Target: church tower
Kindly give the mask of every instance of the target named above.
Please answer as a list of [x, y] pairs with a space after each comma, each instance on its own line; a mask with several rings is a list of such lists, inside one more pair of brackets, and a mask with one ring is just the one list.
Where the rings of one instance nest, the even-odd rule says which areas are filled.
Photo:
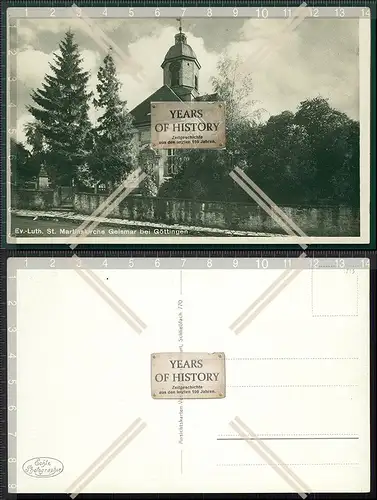
[[175, 36], [175, 44], [169, 49], [161, 66], [163, 70], [163, 84], [168, 86], [184, 101], [191, 101], [199, 96], [199, 71], [201, 67], [193, 50], [187, 43], [187, 37], [182, 31], [181, 21], [179, 31]]

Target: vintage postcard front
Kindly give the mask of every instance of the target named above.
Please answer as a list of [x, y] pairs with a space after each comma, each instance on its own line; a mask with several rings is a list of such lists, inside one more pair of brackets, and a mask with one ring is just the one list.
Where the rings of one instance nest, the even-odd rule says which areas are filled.
[[152, 397], [156, 399], [204, 399], [221, 398], [225, 397], [225, 353], [179, 353], [155, 353], [151, 355], [151, 387]]
[[363, 7], [333, 7], [309, 8], [304, 2], [301, 7], [118, 7], [47, 7], [9, 8], [7, 12], [7, 166], [7, 242], [14, 244], [135, 244], [323, 244], [370, 244], [371, 219], [375, 213], [375, 200], [370, 198], [370, 62], [371, 58], [370, 9]]
[[364, 258], [290, 259], [213, 259], [213, 267], [207, 267], [207, 259], [184, 259], [161, 259], [157, 268], [154, 259], [134, 258], [131, 268], [126, 259], [54, 258], [9, 259], [8, 264], [8, 489], [14, 493], [103, 493], [299, 493], [302, 498], [311, 493], [337, 493], [368, 492], [370, 487], [370, 431], [369, 260]]

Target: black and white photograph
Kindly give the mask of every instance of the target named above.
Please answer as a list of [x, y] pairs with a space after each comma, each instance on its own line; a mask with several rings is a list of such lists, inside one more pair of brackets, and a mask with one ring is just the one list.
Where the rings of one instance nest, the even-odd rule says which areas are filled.
[[77, 8], [7, 9], [8, 51], [7, 61], [8, 89], [7, 242], [19, 244], [40, 243], [137, 244], [209, 244], [331, 244], [370, 243], [370, 115], [370, 11], [361, 8], [352, 16], [344, 10], [332, 8], [325, 14], [310, 8], [254, 9], [249, 16], [235, 8], [201, 8], [202, 14], [190, 12], [190, 8], [149, 8], [149, 15], [141, 8]]

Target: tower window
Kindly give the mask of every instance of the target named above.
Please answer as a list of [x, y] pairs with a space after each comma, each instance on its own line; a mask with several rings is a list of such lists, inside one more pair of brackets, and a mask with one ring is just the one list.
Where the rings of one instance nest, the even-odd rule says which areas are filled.
[[171, 86], [178, 86], [179, 84], [179, 78], [180, 64], [179, 62], [175, 62], [171, 64], [170, 65], [169, 69], [170, 73], [170, 78]]
[[198, 78], [199, 77], [195, 76], [195, 90], [198, 90]]
[[168, 176], [174, 175], [176, 172], [174, 158], [174, 149], [168, 149], [167, 152], [167, 172]]

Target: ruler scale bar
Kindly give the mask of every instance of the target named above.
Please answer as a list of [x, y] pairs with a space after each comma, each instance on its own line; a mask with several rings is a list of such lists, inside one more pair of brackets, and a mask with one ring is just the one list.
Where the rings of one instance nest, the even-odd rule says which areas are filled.
[[8, 493], [17, 493], [17, 475], [18, 471], [17, 452], [17, 355], [18, 357], [17, 348], [17, 272], [20, 266], [20, 261], [26, 259], [9, 259], [7, 263], [7, 351], [7, 411], [8, 415], [7, 426], [7, 438], [8, 446], [7, 450], [8, 480]]
[[40, 257], [12, 259], [19, 262], [19, 269], [83, 269], [97, 270], [102, 269], [124, 269], [134, 270], [147, 269], [164, 270], [185, 269], [206, 270], [224, 270], [228, 269], [239, 270], [253, 269], [260, 270], [291, 270], [298, 269], [303, 270], [307, 269], [336, 270], [352, 273], [358, 270], [367, 270], [372, 268], [371, 260], [367, 257], [360, 257], [356, 258], [337, 256], [332, 258], [312, 257], [297, 258], [288, 256], [281, 258], [267, 256], [261, 257], [217, 257], [210, 254], [206, 257], [198, 257], [190, 256], [177, 258], [173, 257], [164, 257], [157, 254], [153, 257], [132, 256], [120, 258], [112, 257], [92, 257], [70, 258], [57, 256], [45, 258]]
[[[192, 198], [184, 192], [174, 195], [179, 203], [147, 201], [143, 198], [153, 198], [141, 193], [149, 193], [152, 188], [143, 185], [141, 191], [132, 194], [124, 206], [119, 201], [106, 207], [103, 213], [98, 216], [98, 209], [102, 206], [102, 202], [90, 213], [96, 202], [103, 199], [96, 194], [104, 195], [110, 188], [106, 181], [102, 184], [98, 184], [95, 172], [92, 179], [88, 180], [84, 188], [77, 183], [67, 186], [55, 185], [48, 168], [43, 169], [29, 181], [22, 183], [17, 176], [17, 172], [13, 171], [13, 181], [11, 169], [16, 167], [17, 163], [13, 154], [8, 155], [7, 196], [8, 207], [7, 218], [7, 243], [24, 244], [32, 243], [71, 244], [70, 235], [83, 235], [83, 239], [77, 238], [77, 244], [115, 244], [119, 243], [134, 244], [197, 244], [256, 244], [263, 243], [284, 245], [292, 242], [306, 245], [320, 243], [326, 244], [355, 243], [369, 243], [369, 220], [373, 211], [369, 208], [368, 199], [369, 194], [360, 194], [360, 208], [354, 200], [354, 206], [348, 206], [344, 193], [349, 193], [342, 185], [342, 190], [336, 187], [336, 181], [331, 181], [331, 189], [321, 197], [311, 194], [310, 189], [306, 190], [306, 182], [314, 176], [319, 182], [321, 178], [320, 168], [312, 169], [301, 168], [301, 172], [293, 184], [299, 186], [304, 201], [298, 202], [295, 192], [291, 192], [291, 187], [287, 186], [287, 193], [282, 197], [266, 184], [262, 189], [252, 179], [257, 170], [253, 171], [249, 169], [254, 154], [252, 141], [244, 139], [239, 149], [233, 151], [230, 147], [225, 147], [225, 141], [218, 143], [224, 150], [223, 156], [225, 168], [219, 170], [222, 182], [232, 184], [231, 189], [235, 189], [234, 200], [232, 194], [223, 199], [221, 191], [211, 191], [211, 177], [200, 181], [205, 187], [200, 199], [195, 191]], [[68, 18], [75, 31], [77, 21], [80, 30], [89, 31], [88, 40], [79, 44], [80, 50], [87, 51], [83, 56], [86, 63], [91, 66], [90, 71], [94, 81], [100, 60], [101, 50], [105, 52], [111, 49], [116, 56], [117, 71], [121, 74], [121, 79], [130, 77], [133, 81], [148, 82], [149, 70], [148, 58], [138, 54], [136, 58], [132, 52], [135, 46], [132, 37], [127, 41], [120, 31], [114, 33], [121, 25], [128, 33], [128, 20], [139, 18], [148, 18], [157, 31], [178, 29], [172, 21], [183, 20], [178, 30], [182, 31], [185, 19], [194, 19], [191, 24], [194, 28], [199, 22], [195, 22], [195, 17], [200, 17], [205, 26], [209, 26], [212, 18], [224, 17], [224, 22], [219, 21], [226, 36], [219, 38], [229, 45], [241, 62], [235, 61], [234, 80], [236, 75], [245, 73], [256, 88], [263, 89], [255, 91], [255, 97], [259, 98], [258, 92], [262, 94], [262, 99], [253, 102], [272, 102], [271, 95], [275, 92], [277, 102], [282, 95], [280, 106], [286, 105], [285, 90], [281, 91], [281, 74], [274, 75], [276, 90], [272, 91], [267, 87], [267, 95], [263, 98], [265, 87], [264, 82], [266, 73], [262, 67], [258, 76], [257, 69], [259, 64], [269, 63], [270, 52], [282, 50], [280, 37], [258, 34], [256, 30], [251, 29], [250, 50], [243, 38], [241, 25], [257, 20], [280, 19], [277, 23], [289, 27], [293, 37], [301, 40], [301, 35], [297, 37], [293, 32], [297, 27], [296, 23], [285, 18], [295, 17], [302, 6], [305, 11], [305, 22], [312, 18], [323, 17], [343, 18], [348, 17], [370, 17], [371, 11], [367, 5], [330, 5], [327, 1], [324, 6], [308, 6], [304, 1], [300, 6], [267, 1], [259, 6], [245, 3], [238, 6], [236, 2], [217, 2], [204, 5], [193, 2], [182, 3], [174, 2], [164, 2], [160, 5], [153, 6], [148, 2], [132, 2], [127, 6], [119, 6], [123, 3], [113, 1], [102, 5], [83, 1], [71, 4], [65, 1], [65, 7], [45, 6], [36, 2], [30, 2], [24, 7], [12, 7], [7, 9], [8, 19], [8, 33], [10, 50], [8, 56], [8, 109], [7, 146], [10, 153], [15, 141], [22, 145], [30, 140], [29, 133], [23, 125], [30, 117], [30, 95], [23, 87], [28, 85], [26, 71], [21, 76], [21, 69], [27, 66], [22, 64], [22, 58], [27, 57], [29, 48], [25, 48], [22, 40], [18, 48], [17, 31], [21, 37], [29, 30], [28, 19], [35, 26], [40, 26], [41, 31], [45, 30], [54, 32], [54, 20], [62, 27], [60, 19]], [[176, 73], [177, 66], [164, 66], [160, 81], [153, 84], [153, 89], [157, 87], [157, 92], [150, 94], [149, 98], [159, 91], [158, 86], [163, 83], [160, 89], [171, 86], [178, 86], [184, 100], [188, 96], [186, 86], [191, 83], [190, 97], [200, 108], [204, 107], [204, 96], [221, 96], [217, 93], [208, 94], [212, 77], [199, 77], [200, 64], [194, 56], [198, 65], [190, 65], [192, 61], [183, 66], [181, 74]], [[153, 197], [161, 197], [165, 191], [160, 191], [163, 182], [174, 177], [175, 171], [172, 165], [178, 163], [172, 158], [175, 147], [170, 146], [171, 141], [166, 141], [166, 155], [161, 155], [161, 160], [152, 159], [157, 176], [153, 186]], [[369, 125], [369, 117], [360, 121], [364, 125], [360, 129], [360, 165], [360, 186], [368, 186], [370, 174], [369, 164], [365, 154]], [[144, 118], [154, 113], [146, 113], [140, 123], [135, 121], [132, 133], [138, 142], [138, 150], [141, 158], [137, 160], [142, 167], [145, 158], [140, 153], [149, 140], [148, 133], [157, 129], [162, 124], [151, 121], [150, 131], [143, 129], [150, 118]], [[258, 168], [270, 183], [270, 173], [266, 176], [264, 171], [273, 173], [271, 179], [282, 175], [289, 185], [291, 165], [278, 147], [274, 157], [278, 158], [282, 155], [282, 172], [274, 173], [275, 164], [265, 165], [272, 161], [262, 155]], [[145, 102], [144, 95], [150, 92], [149, 86], [146, 92], [142, 84], [135, 91], [127, 90], [128, 104], [133, 99], [129, 112], [133, 117], [138, 115], [140, 103]], [[367, 65], [360, 67], [361, 61], [367, 60], [364, 52], [365, 38], [351, 49], [355, 74], [366, 73]], [[359, 111], [356, 97], [367, 95], [361, 82], [366, 80], [364, 77], [354, 89], [355, 99], [347, 99], [343, 107], [353, 106], [351, 111], [347, 110], [350, 115]], [[318, 95], [323, 96], [320, 92], [328, 85], [328, 94], [338, 96], [332, 77], [326, 75], [326, 86], [318, 81], [316, 89], [311, 89], [313, 96], [318, 89]], [[297, 62], [297, 69], [308, 78], [313, 74], [322, 74], [316, 70], [316, 62], [312, 69], [304, 56], [302, 61]], [[221, 59], [220, 50], [206, 47], [206, 56], [203, 55], [204, 61], [209, 60], [214, 68]], [[50, 46], [41, 51], [34, 48], [31, 56], [47, 58]], [[192, 140], [192, 142], [184, 140], [176, 143], [183, 145], [201, 143], [206, 150], [209, 140]], [[293, 108], [295, 85], [285, 82], [288, 90], [292, 95], [292, 102], [287, 107]], [[176, 114], [180, 119], [179, 110], [169, 109], [178, 105], [169, 104], [166, 108], [168, 116]], [[273, 116], [275, 103], [271, 103], [271, 111], [262, 109], [261, 113], [267, 113], [263, 119], [268, 123], [268, 115]], [[212, 126], [226, 123], [227, 116], [223, 110], [224, 117], [217, 123], [208, 122], [209, 130], [213, 131]], [[283, 72], [295, 79], [295, 71], [288, 71], [289, 64], [282, 63]], [[336, 49], [328, 49], [327, 45], [323, 48], [325, 55], [332, 50], [334, 59], [339, 60], [339, 55]], [[288, 50], [293, 60], [297, 61], [302, 50]], [[308, 50], [310, 57], [316, 58], [317, 51], [308, 43]], [[244, 155], [249, 161], [243, 160], [239, 154], [242, 150], [241, 146], [250, 153]], [[236, 43], [232, 41], [235, 35], [228, 33], [236, 26], [234, 33], [241, 37]], [[22, 198], [22, 189], [30, 189], [33, 193]], [[340, 192], [341, 196], [333, 200], [331, 196], [333, 191]], [[304, 102], [301, 90], [297, 100], [300, 105]], [[87, 225], [89, 220], [93, 223], [88, 231], [80, 226]], [[200, 41], [200, 31], [205, 32], [198, 27], [198, 34], [192, 36]], [[323, 63], [326, 71], [336, 65]], [[231, 174], [237, 171], [239, 177], [227, 174], [230, 167], [232, 167]], [[172, 123], [168, 133], [181, 129], [174, 129], [175, 123]], [[356, 35], [358, 22], [351, 24]], [[369, 27], [368, 19], [358, 23]], [[99, 25], [104, 26], [108, 18], [111, 24], [102, 29]], [[154, 49], [157, 44], [153, 35], [151, 41]], [[19, 95], [19, 106], [12, 97]], [[244, 203], [242, 197], [246, 192], [249, 196]], [[132, 209], [135, 204], [140, 204], [142, 209]], [[287, 147], [295, 153], [293, 145], [289, 143]], [[332, 165], [344, 165], [339, 159]], [[46, 198], [39, 191], [46, 188]], [[237, 165], [245, 162], [244, 171]], [[19, 68], [18, 78], [12, 71]], [[177, 102], [170, 97], [165, 103]], [[159, 19], [165, 19], [164, 25], [159, 25]], [[336, 203], [347, 203], [345, 209]], [[120, 22], [110, 21], [117, 17], [121, 18]], [[269, 137], [269, 130], [260, 137]], [[136, 193], [140, 197], [137, 201], [133, 198]], [[313, 165], [319, 165], [318, 160], [313, 160]], [[174, 198], [172, 194], [167, 194], [166, 198]], [[237, 23], [233, 23], [238, 17], [242, 18]], [[177, 33], [175, 40], [182, 40]], [[271, 73], [277, 68], [272, 64]], [[91, 23], [90, 19], [95, 19], [99, 22]], [[196, 126], [195, 122], [184, 124]], [[181, 131], [190, 131], [195, 129], [188, 128]], [[213, 69], [214, 74], [222, 70]], [[343, 148], [338, 155], [344, 155]], [[92, 170], [91, 159], [88, 168]], [[187, 32], [191, 29], [188, 21]], [[313, 151], [308, 147], [309, 156]], [[274, 56], [281, 60], [277, 52]], [[201, 96], [200, 80], [203, 90]], [[245, 62], [242, 58], [245, 50]], [[306, 175], [305, 171], [310, 171], [310, 175]], [[307, 85], [302, 85], [306, 92]], [[324, 101], [329, 99], [325, 94]], [[308, 102], [314, 99], [307, 97]], [[22, 111], [26, 111], [24, 115], [20, 115]], [[338, 179], [335, 175], [330, 179]], [[95, 59], [91, 58], [95, 52]], [[98, 50], [94, 49], [93, 42]], [[269, 83], [273, 82], [270, 76]], [[186, 149], [195, 149], [193, 146]], [[319, 235], [322, 231], [325, 236]], [[352, 189], [357, 192], [354, 185]], [[347, 49], [347, 44], [342, 43]], [[288, 201], [292, 195], [292, 201]], [[82, 180], [79, 172], [78, 177]], [[250, 174], [249, 178], [246, 171]]]
[[[106, 345], [114, 358], [110, 359], [113, 366], [119, 366], [116, 373], [120, 373], [119, 380], [123, 380], [122, 392], [118, 392], [118, 385], [114, 384], [114, 401], [124, 405], [122, 398], [128, 387], [132, 386], [133, 381], [131, 379], [127, 385], [126, 379], [123, 379], [122, 367], [129, 365], [123, 361], [126, 354], [142, 361], [147, 353], [148, 359], [150, 358], [156, 384], [148, 386], [148, 398], [170, 399], [177, 395], [174, 387], [169, 390], [170, 385], [161, 385], [156, 375], [168, 375], [171, 373], [179, 378], [181, 372], [172, 372], [171, 369], [203, 368], [203, 360], [214, 364], [214, 372], [209, 371], [210, 375], [222, 374], [224, 380], [221, 393], [218, 385], [208, 386], [201, 398], [219, 397], [225, 399], [229, 387], [229, 394], [236, 394], [235, 398], [242, 402], [248, 391], [252, 391], [256, 398], [265, 390], [269, 393], [295, 393], [297, 404], [301, 407], [302, 401], [299, 394], [302, 388], [309, 391], [308, 393], [317, 394], [323, 390], [324, 398], [333, 391], [337, 396], [340, 388], [343, 394], [340, 399], [345, 401], [348, 405], [349, 395], [348, 390], [352, 394], [360, 390], [367, 402], [368, 376], [366, 372], [366, 363], [368, 362], [369, 334], [367, 328], [368, 317], [366, 313], [369, 292], [368, 268], [362, 265], [363, 259], [333, 254], [332, 258], [290, 258], [287, 251], [286, 259], [262, 256], [247, 259], [229, 257], [214, 258], [210, 251], [206, 258], [180, 258], [158, 257], [155, 258], [63, 258], [50, 253], [48, 257], [37, 257], [37, 250], [33, 254], [35, 257], [17, 257], [8, 259], [7, 275], [7, 307], [8, 307], [8, 324], [7, 332], [9, 351], [8, 351], [8, 441], [9, 441], [7, 465], [8, 466], [8, 491], [11, 493], [33, 493], [27, 489], [38, 488], [39, 484], [35, 485], [35, 475], [32, 481], [25, 479], [25, 465], [30, 464], [30, 470], [38, 459], [39, 454], [25, 456], [24, 450], [38, 445], [38, 452], [43, 453], [43, 448], [40, 450], [39, 431], [42, 436], [47, 435], [42, 418], [31, 420], [23, 416], [29, 414], [28, 407], [32, 402], [35, 403], [36, 412], [40, 411], [42, 416], [47, 413], [48, 401], [59, 419], [59, 428], [64, 430], [63, 438], [55, 449], [54, 459], [46, 454], [47, 459], [52, 461], [54, 466], [61, 464], [62, 467], [57, 472], [60, 474], [66, 465], [71, 468], [77, 454], [71, 446], [67, 446], [65, 440], [69, 437], [75, 443], [76, 433], [67, 432], [70, 424], [75, 429], [79, 428], [76, 404], [71, 406], [68, 415], [75, 415], [73, 420], [56, 411], [58, 407], [51, 405], [51, 401], [59, 404], [55, 392], [48, 395], [51, 399], [47, 399], [48, 390], [41, 390], [42, 397], [46, 397], [45, 406], [24, 396], [36, 385], [32, 377], [38, 378], [39, 372], [31, 374], [28, 359], [37, 359], [36, 367], [43, 368], [44, 357], [50, 359], [46, 366], [52, 366], [52, 357], [72, 365], [71, 353], [74, 351], [77, 358], [82, 359], [80, 349], [89, 357], [94, 356], [89, 360], [88, 371], [84, 376], [89, 378], [91, 368], [98, 374], [98, 362], [91, 364], [91, 361], [97, 360], [97, 352], [100, 357], [104, 352]], [[157, 309], [150, 310], [151, 301], [147, 298], [156, 297], [154, 286], [158, 290], [160, 286], [166, 293], [160, 295], [159, 300], [166, 305], [165, 316], [174, 318], [171, 330], [175, 342], [183, 342], [171, 352], [151, 350], [149, 353], [147, 345], [146, 351], [143, 344], [143, 348], [138, 340], [136, 343], [128, 345], [128, 339], [123, 340], [123, 333], [127, 335], [133, 332], [120, 327], [124, 324], [116, 322], [120, 319], [111, 313], [111, 303], [105, 298], [105, 310], [102, 312], [97, 309], [97, 315], [93, 315], [92, 323], [88, 324], [90, 313], [93, 310], [93, 300], [103, 299], [102, 294], [97, 297], [93, 295], [93, 288], [88, 301], [82, 301], [90, 283], [82, 283], [83, 289], [74, 281], [78, 274], [72, 270], [71, 273], [60, 273], [60, 270], [75, 269], [76, 266], [82, 269], [82, 272], [90, 272], [86, 275], [93, 278], [91, 270], [103, 269], [94, 273], [99, 277], [102, 276], [105, 290], [106, 282], [113, 287], [113, 297], [117, 293], [122, 297], [122, 292], [127, 298], [126, 303], [130, 295], [139, 299], [131, 305], [142, 314], [142, 318], [148, 320], [148, 328], [161, 328], [160, 316], [162, 314], [160, 306]], [[369, 422], [367, 416], [361, 421], [351, 421], [347, 425], [353, 424], [349, 428], [342, 427], [318, 430], [317, 424], [305, 427], [291, 434], [292, 428], [263, 427], [255, 432], [248, 426], [248, 422], [243, 425], [243, 431], [231, 434], [228, 428], [219, 426], [220, 433], [210, 434], [209, 439], [217, 439], [217, 441], [227, 441], [229, 443], [225, 446], [234, 447], [231, 441], [244, 440], [245, 442], [257, 441], [263, 447], [267, 462], [259, 465], [284, 468], [285, 464], [279, 460], [280, 451], [274, 452], [277, 440], [280, 446], [284, 446], [284, 442], [295, 442], [299, 447], [304, 441], [326, 441], [326, 446], [332, 446], [329, 443], [336, 440], [345, 447], [352, 442], [360, 442], [360, 454], [342, 460], [342, 464], [364, 466], [364, 460], [369, 460], [369, 456], [364, 445], [369, 439]], [[277, 328], [271, 329], [268, 323], [248, 332], [244, 330], [242, 323], [247, 323], [251, 321], [260, 308], [274, 307], [269, 305], [274, 299], [273, 293], [267, 295], [264, 292], [271, 292], [271, 286], [263, 278], [260, 282], [258, 272], [251, 275], [257, 279], [249, 279], [250, 274], [244, 276], [244, 281], [242, 282], [242, 274], [233, 281], [234, 273], [222, 273], [223, 281], [218, 281], [218, 276], [210, 276], [202, 273], [190, 273], [190, 269], [204, 269], [199, 266], [206, 263], [208, 273], [216, 269], [216, 262], [228, 266], [221, 268], [233, 270], [236, 274], [240, 261], [257, 265], [251, 269], [277, 269], [277, 263], [290, 261], [293, 267], [296, 263], [311, 262], [313, 272], [302, 273], [298, 272], [275, 272], [283, 278], [290, 275], [301, 275], [295, 282], [289, 284], [290, 287], [298, 285], [293, 294], [293, 291], [283, 292], [282, 298], [288, 299], [289, 307], [287, 309], [286, 304], [280, 303], [280, 314], [266, 314], [271, 321], [276, 322]], [[191, 351], [188, 343], [184, 347], [183, 341], [176, 331], [177, 308], [187, 303], [190, 306], [185, 310], [184, 317], [189, 319], [193, 315], [205, 311], [202, 321], [204, 326], [206, 316], [216, 335], [216, 341], [223, 334], [226, 342], [240, 333], [246, 338], [249, 334], [250, 344], [237, 347], [242, 350], [237, 352], [235, 340], [227, 355], [225, 351], [211, 351], [211, 356], [207, 357], [208, 351]], [[122, 434], [115, 433], [116, 441], [103, 439], [104, 448], [93, 454], [93, 461], [74, 471], [76, 487], [66, 491], [71, 492], [72, 499], [80, 493], [84, 486], [87, 492], [95, 493], [98, 488], [103, 488], [101, 482], [99, 487], [88, 483], [132, 440], [135, 434], [130, 435], [130, 429], [122, 430]], [[270, 350], [274, 346], [274, 342], [264, 342], [263, 332], [274, 330], [275, 337], [279, 341], [293, 330], [299, 339], [303, 338], [302, 323], [298, 321], [298, 310], [304, 306], [301, 299], [305, 293], [311, 293], [311, 301], [306, 302], [306, 308], [300, 320], [310, 321], [310, 327], [303, 331], [308, 340], [305, 340], [305, 346], [299, 342], [296, 352], [293, 348], [296, 345], [291, 340], [286, 342], [287, 351]], [[308, 369], [313, 375], [323, 377], [317, 366], [328, 369], [331, 362], [334, 368], [327, 380], [321, 377], [318, 384], [301, 378], [307, 372], [299, 372], [298, 385], [295, 381], [282, 381], [280, 369], [283, 372], [293, 362], [294, 369], [302, 370], [303, 362], [308, 362]], [[225, 364], [230, 367], [229, 374], [235, 373], [239, 362], [240, 370], [245, 370], [254, 377], [258, 369], [262, 378], [266, 373], [263, 370], [270, 370], [272, 363], [276, 363], [277, 383], [267, 378], [262, 384], [255, 380], [243, 382], [243, 378], [238, 382], [230, 377], [225, 384]], [[165, 277], [155, 279], [156, 275], [151, 275], [144, 272], [139, 273], [139, 276], [127, 274], [125, 281], [121, 273], [109, 271], [117, 269], [125, 271], [128, 266], [132, 270], [155, 269], [157, 273], [165, 269], [175, 269], [170, 275], [175, 275], [175, 280], [165, 280]], [[219, 318], [218, 324], [215, 325], [213, 317], [219, 309], [219, 298], [222, 296], [232, 320], [239, 325], [235, 329], [226, 323], [220, 334], [216, 325], [221, 325], [227, 316]], [[122, 460], [130, 460], [130, 463], [140, 459], [142, 464], [145, 456], [145, 444], [135, 439]], [[69, 316], [70, 311], [73, 318], [77, 318], [77, 311], [82, 315], [82, 323], [73, 328], [66, 328], [69, 323], [58, 321], [60, 330], [58, 330], [58, 324], [51, 328], [51, 320], [63, 314]], [[160, 447], [161, 425], [149, 425], [149, 421], [142, 424], [152, 429], [147, 437], [150, 451], [157, 444]], [[113, 372], [106, 368], [99, 374], [101, 381], [110, 381], [106, 386], [108, 389], [114, 379]], [[339, 280], [333, 284], [324, 271], [332, 269], [332, 266], [337, 264], [335, 275], [341, 275]], [[288, 283], [284, 279], [276, 280], [272, 283], [274, 292], [279, 292]], [[115, 351], [110, 335], [120, 338], [119, 358], [115, 357]], [[68, 383], [64, 387], [62, 394], [67, 395], [62, 401], [66, 409], [71, 394]], [[123, 425], [123, 411], [128, 419], [128, 412], [131, 405], [121, 406], [121, 411], [116, 414]], [[108, 327], [109, 339], [103, 341], [103, 324], [98, 324], [100, 316]], [[309, 339], [313, 339], [315, 343], [321, 334], [323, 352], [316, 346], [317, 351], [313, 352], [313, 345]], [[81, 387], [75, 371], [69, 380], [79, 392]], [[36, 304], [35, 299], [39, 292], [39, 309], [29, 316], [30, 306]], [[198, 399], [196, 389], [188, 386], [184, 393], [193, 396], [191, 399]], [[56, 334], [56, 342], [54, 338], [51, 343], [46, 343], [45, 349], [40, 349], [41, 344], [40, 339], [49, 339]], [[66, 383], [68, 370], [64, 370], [64, 365], [57, 365], [55, 376], [60, 369]], [[338, 301], [332, 296], [332, 286], [337, 287], [342, 300]], [[93, 426], [96, 432], [109, 432], [108, 426]], [[35, 350], [31, 357], [21, 355], [32, 345]], [[344, 325], [348, 321], [341, 318], [353, 318], [350, 330], [345, 331]], [[183, 460], [185, 474], [191, 474], [189, 461]], [[81, 411], [88, 408], [87, 401], [90, 401], [89, 412], [94, 400], [88, 399], [81, 406]], [[125, 481], [125, 484], [121, 484], [123, 491], [132, 491], [132, 486]], [[185, 453], [183, 448], [181, 450], [181, 470], [178, 468], [178, 479], [181, 481], [182, 474], [182, 453]], [[135, 396], [143, 401], [145, 385]], [[347, 334], [357, 343], [350, 345], [341, 338], [348, 339]], [[140, 423], [141, 418], [130, 419], [132, 429], [138, 422]], [[324, 466], [340, 465], [335, 458], [331, 463], [323, 463]], [[20, 412], [19, 437], [17, 432], [17, 413]], [[330, 379], [330, 375], [341, 373], [341, 379]], [[214, 462], [216, 466], [238, 465], [236, 464]], [[348, 270], [355, 271], [355, 276], [344, 276]], [[232, 285], [234, 287], [233, 301], [229, 300]], [[59, 455], [58, 451], [67, 449], [72, 452]], [[88, 351], [85, 335], [90, 339], [90, 350]], [[185, 365], [187, 360], [191, 366], [183, 366], [182, 356], [185, 356]], [[355, 380], [347, 377], [351, 372], [357, 383], [347, 383]], [[248, 295], [245, 305], [242, 301], [246, 290]], [[63, 480], [57, 484], [57, 489], [65, 486]], [[235, 416], [235, 422], [243, 423], [240, 416]], [[289, 331], [280, 327], [283, 322], [289, 327]], [[25, 426], [29, 425], [33, 432], [25, 432]], [[71, 337], [62, 339], [61, 331]], [[116, 429], [119, 421], [115, 420], [112, 429]], [[48, 427], [47, 432], [54, 432], [54, 426]], [[208, 424], [213, 428], [213, 420], [208, 418]], [[296, 467], [296, 460], [286, 465]], [[256, 301], [251, 289], [258, 292]], [[339, 398], [334, 397], [335, 405], [339, 405]], [[202, 296], [208, 298], [208, 304], [202, 301]], [[262, 340], [257, 350], [256, 347], [258, 338]], [[72, 396], [72, 402], [77, 401], [76, 393]], [[330, 312], [321, 309], [321, 307], [330, 307]], [[209, 330], [208, 339], [212, 339], [211, 327]], [[201, 329], [197, 337], [202, 342]], [[169, 299], [172, 297], [180, 298], [176, 302]], [[331, 342], [326, 334], [330, 332], [332, 336]], [[187, 373], [192, 377], [196, 374], [196, 371]], [[199, 297], [200, 283], [204, 284]], [[299, 465], [319, 465], [316, 461], [315, 464], [308, 463]], [[242, 466], [253, 465], [248, 463], [239, 463]], [[188, 269], [186, 274], [177, 270]], [[363, 344], [358, 343], [363, 334]], [[85, 308], [91, 306], [88, 315]], [[19, 455], [17, 456], [17, 441], [19, 446]], [[333, 313], [332, 308], [341, 307]], [[85, 438], [92, 439], [89, 432]], [[75, 343], [78, 337], [80, 338], [77, 347]], [[364, 377], [360, 379], [360, 368]], [[38, 269], [45, 269], [43, 273], [38, 272]], [[328, 331], [323, 327], [326, 321]], [[37, 358], [37, 351], [40, 351], [40, 358]], [[197, 360], [195, 355], [200, 354], [200, 359]], [[364, 402], [362, 408], [369, 408]], [[51, 297], [51, 302], [47, 302], [46, 298]], [[156, 357], [161, 363], [156, 365]], [[215, 381], [208, 377], [207, 382]], [[262, 458], [265, 458], [260, 451], [258, 453]], [[320, 270], [317, 276], [314, 270]], [[136, 366], [145, 366], [136, 362]], [[16, 350], [17, 339], [19, 352]], [[344, 388], [347, 388], [347, 393], [344, 394]], [[46, 286], [47, 282], [54, 286]], [[168, 376], [164, 381], [171, 380]], [[362, 330], [357, 327], [362, 324]], [[94, 351], [97, 345], [99, 351]], [[198, 377], [204, 372], [198, 372]], [[53, 389], [60, 384], [54, 384]], [[156, 455], [158, 461], [161, 455]], [[296, 474], [295, 468], [291, 474]], [[46, 381], [47, 388], [50, 380]], [[364, 265], [368, 259], [364, 258]], [[139, 406], [139, 399], [137, 400], [137, 407]], [[168, 398], [164, 397], [167, 391]], [[16, 363], [18, 358], [18, 371]], [[315, 485], [311, 491], [318, 487]], [[225, 285], [223, 291], [221, 285]], [[155, 314], [155, 310], [158, 310], [158, 314]], [[48, 440], [43, 442], [49, 444]], [[48, 467], [46, 473], [51, 469]], [[139, 445], [140, 455], [137, 446]], [[17, 386], [19, 391], [17, 396]]]
[[[296, 6], [283, 5], [279, 6], [271, 6], [267, 2], [258, 6], [246, 7], [241, 5], [237, 6], [236, 2], [231, 6], [210, 6], [210, 1], [208, 5], [204, 4], [197, 6], [153, 6], [147, 7], [137, 6], [113, 7], [104, 5], [96, 7], [81, 6], [73, 9], [69, 7], [28, 7], [26, 13], [23, 7], [13, 7], [8, 9], [8, 14], [20, 18], [67, 18], [80, 17], [84, 14], [94, 18], [122, 18], [126, 19], [143, 18], [174, 18], [181, 17], [190, 18], [242, 17], [259, 19], [278, 18], [288, 18], [293, 17]], [[371, 10], [367, 5], [361, 6], [349, 6], [342, 4], [333, 6], [309, 7], [309, 17], [316, 18], [370, 18]]]

